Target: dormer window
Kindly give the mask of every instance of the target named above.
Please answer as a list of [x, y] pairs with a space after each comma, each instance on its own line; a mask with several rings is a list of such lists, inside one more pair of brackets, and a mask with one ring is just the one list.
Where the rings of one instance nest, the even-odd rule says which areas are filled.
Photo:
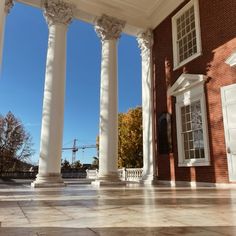
[[173, 47], [174, 65], [175, 69], [176, 69], [197, 57], [197, 56], [201, 55], [201, 49], [200, 30], [199, 11], [198, 0], [192, 0], [181, 9], [176, 15], [172, 17], [172, 27]]
[[178, 162], [179, 166], [203, 166], [210, 165], [209, 148], [208, 138], [207, 117], [205, 97], [204, 88], [204, 84], [207, 78], [206, 76], [202, 75], [182, 74], [179, 78], [169, 90], [168, 94], [176, 97], [176, 118], [177, 130], [178, 152]]

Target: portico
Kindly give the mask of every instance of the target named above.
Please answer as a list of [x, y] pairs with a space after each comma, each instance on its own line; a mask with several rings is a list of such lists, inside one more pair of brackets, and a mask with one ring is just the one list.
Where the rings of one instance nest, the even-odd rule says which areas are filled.
[[[101, 41], [102, 49], [101, 67], [100, 108], [100, 157], [99, 180], [105, 182], [120, 183], [117, 173], [117, 148], [118, 142], [117, 135], [117, 92], [117, 44], [122, 32], [137, 36], [142, 58], [142, 96], [143, 118], [143, 141], [144, 155], [143, 180], [146, 184], [155, 182], [156, 170], [153, 149], [152, 86], [152, 29], [155, 25], [155, 18], [148, 18], [155, 15], [156, 11], [160, 10], [164, 1], [150, 1], [150, 5], [155, 9], [155, 11], [150, 8], [142, 12], [141, 9], [146, 5], [145, 1], [137, 7], [133, 6], [130, 1], [125, 1], [124, 5], [121, 4], [122, 9], [128, 8], [129, 10], [121, 12], [117, 10], [115, 0], [108, 9], [106, 4], [101, 3], [97, 8], [98, 0], [91, 5], [76, 1], [70, 1], [52, 0], [48, 1], [32, 0], [19, 0], [19, 2], [42, 8], [49, 30], [47, 60], [46, 66], [41, 137], [39, 164], [39, 173], [36, 180], [32, 185], [36, 187], [51, 186], [65, 186], [60, 176], [60, 168], [63, 128], [64, 99], [65, 95], [66, 49], [66, 40], [67, 30], [71, 21], [75, 18], [87, 21], [95, 25], [95, 29]], [[6, 1], [4, 7], [1, 13], [1, 30], [0, 35], [1, 45], [3, 44], [4, 28], [4, 23], [9, 7], [13, 6], [13, 1]], [[169, 12], [173, 9], [169, 6], [167, 6]], [[133, 14], [129, 14], [136, 8]], [[143, 17], [140, 20], [140, 12]], [[156, 22], [161, 21], [160, 17]], [[2, 46], [1, 49], [0, 55], [2, 55]], [[182, 1], [176, 1], [178, 4]]]

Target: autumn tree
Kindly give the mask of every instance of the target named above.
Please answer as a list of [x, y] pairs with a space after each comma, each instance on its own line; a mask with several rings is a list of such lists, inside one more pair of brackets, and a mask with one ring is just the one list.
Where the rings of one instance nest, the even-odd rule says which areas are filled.
[[25, 129], [23, 125], [20, 120], [15, 117], [11, 112], [8, 112], [5, 117], [0, 114], [0, 171], [16, 170], [16, 165], [19, 161], [23, 162], [28, 161], [34, 152], [32, 148], [32, 139], [29, 133]]
[[119, 113], [118, 118], [118, 132], [119, 136], [118, 151], [118, 166], [120, 167], [141, 168], [143, 165], [143, 148], [142, 125], [142, 108], [140, 107], [136, 107], [138, 108], [131, 109], [126, 113]]
[[[142, 107], [137, 107], [132, 109], [129, 109], [127, 113], [119, 113], [118, 116], [118, 168], [124, 167], [131, 168], [141, 168], [143, 165], [143, 147], [142, 124]], [[96, 143], [98, 154], [99, 152], [99, 135], [96, 139]]]

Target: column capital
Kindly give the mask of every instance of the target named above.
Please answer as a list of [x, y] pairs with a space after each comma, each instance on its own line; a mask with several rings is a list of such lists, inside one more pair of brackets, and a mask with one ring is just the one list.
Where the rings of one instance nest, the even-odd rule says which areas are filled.
[[14, 4], [13, 0], [5, 0], [5, 9], [4, 9], [7, 14], [9, 13], [11, 9], [14, 5]]
[[113, 17], [108, 16], [104, 14], [96, 20], [95, 25], [95, 30], [99, 38], [101, 38], [102, 41], [107, 40], [118, 39], [120, 36], [123, 29], [125, 25], [125, 21], [120, 20]]
[[153, 34], [151, 29], [148, 29], [147, 31], [139, 33], [137, 37], [138, 44], [140, 49], [141, 49], [141, 55], [145, 58], [146, 58], [150, 57], [153, 44]]
[[68, 25], [72, 22], [74, 11], [73, 12], [74, 7], [73, 5], [68, 3], [61, 0], [42, 0], [42, 4], [44, 11], [44, 16], [49, 26], [51, 25], [60, 24], [67, 26]]

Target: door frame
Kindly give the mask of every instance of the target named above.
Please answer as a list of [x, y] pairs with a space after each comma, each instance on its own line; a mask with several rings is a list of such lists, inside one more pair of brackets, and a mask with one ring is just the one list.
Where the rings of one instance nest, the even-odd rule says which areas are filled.
[[227, 105], [230, 105], [226, 101], [225, 95], [225, 91], [231, 88], [235, 87], [236, 90], [236, 83], [233, 84], [221, 87], [221, 95], [222, 109], [223, 119], [224, 131], [226, 151], [227, 159], [228, 169], [228, 173], [229, 181], [231, 182], [235, 182], [236, 180], [233, 176], [231, 169], [231, 163], [232, 155], [230, 149], [229, 132], [228, 123], [226, 117], [227, 117], [227, 113], [226, 109]]

